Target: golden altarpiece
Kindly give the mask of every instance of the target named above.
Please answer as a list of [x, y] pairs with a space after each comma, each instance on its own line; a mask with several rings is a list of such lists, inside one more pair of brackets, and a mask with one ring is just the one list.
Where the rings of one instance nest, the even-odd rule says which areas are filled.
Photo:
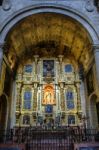
[[78, 114], [82, 114], [81, 109], [80, 90], [80, 86], [79, 73], [77, 65], [72, 59], [65, 58], [61, 55], [55, 58], [55, 57], [46, 58], [35, 55], [32, 60], [29, 60], [19, 66], [18, 69], [16, 79], [16, 87], [15, 91], [16, 109], [15, 121], [16, 126], [35, 126], [39, 124], [43, 124], [45, 122], [43, 121], [48, 122], [52, 120], [53, 120], [55, 125], [59, 124], [60, 125], [76, 125], [79, 123], [80, 119]]

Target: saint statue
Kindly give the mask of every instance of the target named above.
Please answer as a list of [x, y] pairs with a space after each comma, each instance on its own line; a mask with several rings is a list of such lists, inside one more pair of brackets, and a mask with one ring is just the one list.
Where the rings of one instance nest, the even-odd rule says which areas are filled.
[[45, 105], [47, 104], [51, 104], [51, 105], [55, 104], [54, 93], [53, 87], [48, 85], [48, 86], [45, 87], [44, 91], [44, 95], [42, 103]]
[[46, 91], [44, 96], [44, 100], [45, 99], [47, 104], [51, 104], [52, 98], [52, 93], [50, 91]]

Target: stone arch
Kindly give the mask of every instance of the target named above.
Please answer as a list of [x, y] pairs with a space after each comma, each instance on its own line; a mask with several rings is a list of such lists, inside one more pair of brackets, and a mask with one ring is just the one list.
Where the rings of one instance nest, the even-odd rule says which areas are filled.
[[8, 114], [8, 98], [4, 92], [0, 97], [0, 129], [5, 130], [7, 128]]
[[37, 4], [39, 5], [35, 5], [24, 8], [13, 14], [7, 19], [5, 20], [1, 26], [1, 40], [0, 42], [3, 43], [5, 39], [6, 36], [12, 27], [18, 22], [24, 18], [31, 15], [39, 13], [44, 13], [48, 12], [53, 13], [62, 14], [66, 16], [68, 16], [79, 22], [86, 30], [88, 32], [89, 36], [92, 41], [93, 44], [98, 44], [98, 42], [99, 38], [97, 33], [94, 27], [94, 26], [89, 19], [82, 14], [76, 10], [71, 9], [73, 8], [67, 7], [66, 7], [62, 5], [61, 6], [57, 4], [58, 5], [51, 4], [47, 4], [41, 5], [43, 4]]
[[90, 95], [89, 100], [89, 114], [90, 126], [94, 128], [98, 127], [98, 117], [96, 105], [98, 97], [97, 96], [95, 92], [94, 92]]

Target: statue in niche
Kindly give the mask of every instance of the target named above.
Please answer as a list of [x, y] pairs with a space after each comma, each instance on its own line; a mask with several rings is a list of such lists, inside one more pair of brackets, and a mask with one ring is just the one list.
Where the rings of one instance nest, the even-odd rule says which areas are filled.
[[44, 92], [44, 97], [42, 103], [46, 105], [47, 104], [55, 104], [54, 93], [54, 91], [53, 86], [49, 85], [47, 85], [46, 87], [45, 85]]
[[26, 124], [30, 124], [30, 117], [28, 115], [24, 115], [26, 116], [23, 116], [23, 124], [28, 125]]
[[73, 92], [72, 91], [68, 91], [67, 94], [67, 100], [73, 100]]
[[67, 105], [67, 108], [70, 109], [74, 109], [74, 98], [73, 91], [72, 90], [68, 90], [66, 94], [66, 98], [67, 102], [66, 101]]
[[69, 115], [68, 118], [68, 125], [73, 124], [75, 124], [75, 116], [73, 115]]
[[46, 99], [47, 104], [50, 104], [53, 98], [51, 97], [53, 96], [51, 92], [52, 91], [46, 91], [44, 95], [44, 99]]

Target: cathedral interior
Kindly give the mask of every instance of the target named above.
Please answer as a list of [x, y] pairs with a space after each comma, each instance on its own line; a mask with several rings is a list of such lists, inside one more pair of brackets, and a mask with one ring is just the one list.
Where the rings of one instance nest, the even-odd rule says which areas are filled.
[[0, 150], [75, 150], [99, 150], [99, 0], [24, 0], [0, 0]]
[[73, 18], [67, 15], [60, 14], [52, 12], [44, 12], [30, 15], [25, 17], [19, 21], [10, 29], [5, 38], [5, 42], [3, 46], [1, 46], [3, 49], [3, 59], [1, 64], [0, 85], [0, 123], [1, 128], [6, 129], [8, 128], [19, 127], [38, 126], [47, 123], [54, 123], [55, 126], [69, 126], [67, 125], [75, 126], [79, 125], [85, 121], [87, 126], [94, 128], [97, 128], [99, 125], [99, 100], [97, 74], [96, 56], [93, 49], [92, 40], [90, 34], [84, 26], [79, 22]]

